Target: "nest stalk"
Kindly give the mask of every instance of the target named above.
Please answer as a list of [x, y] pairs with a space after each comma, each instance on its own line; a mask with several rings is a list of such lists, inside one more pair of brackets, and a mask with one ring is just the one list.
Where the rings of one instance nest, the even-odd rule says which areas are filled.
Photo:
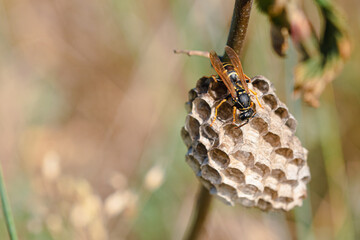
[[[243, 47], [246, 34], [252, 6], [253, 0], [235, 0], [235, 2], [231, 25], [228, 36], [227, 45], [234, 49], [239, 56]], [[195, 208], [193, 214], [194, 219], [190, 223], [189, 231], [185, 239], [190, 240], [197, 239], [202, 228], [206, 221], [206, 218], [210, 209], [212, 196], [208, 192], [208, 191], [201, 183], [200, 190]], [[224, 56], [226, 60], [226, 53]]]

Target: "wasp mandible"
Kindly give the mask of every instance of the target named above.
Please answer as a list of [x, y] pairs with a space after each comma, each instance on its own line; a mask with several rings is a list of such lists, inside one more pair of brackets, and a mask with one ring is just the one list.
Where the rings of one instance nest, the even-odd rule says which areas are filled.
[[[233, 122], [235, 125], [236, 117], [236, 108], [240, 111], [239, 117], [241, 121], [246, 121], [236, 127], [238, 128], [243, 126], [248, 123], [250, 119], [254, 117], [256, 113], [256, 110], [250, 96], [250, 92], [254, 95], [260, 107], [262, 107], [257, 96], [257, 93], [248, 88], [247, 84], [251, 82], [251, 79], [244, 74], [241, 62], [238, 56], [234, 50], [230, 47], [226, 45], [225, 51], [229, 58], [231, 62], [222, 62], [214, 50], [209, 53], [210, 60], [213, 67], [217, 73], [220, 79], [224, 83], [230, 94], [225, 98], [216, 106], [215, 111], [215, 115], [210, 126], [212, 126], [217, 118], [217, 114], [219, 107], [231, 97], [233, 105]], [[218, 81], [216, 77], [212, 76], [215, 81]]]

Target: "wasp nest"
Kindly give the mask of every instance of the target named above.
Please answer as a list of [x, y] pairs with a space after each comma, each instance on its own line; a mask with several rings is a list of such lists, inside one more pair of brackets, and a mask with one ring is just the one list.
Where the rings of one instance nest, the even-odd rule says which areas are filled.
[[[232, 105], [230, 100], [219, 107], [217, 119], [211, 127], [210, 125], [215, 113], [215, 108], [228, 93], [226, 88], [222, 82], [215, 83], [211, 78], [203, 77], [197, 82], [197, 86], [189, 92], [189, 100], [186, 104], [188, 112], [185, 126], [182, 130], [181, 135], [188, 149], [186, 156], [186, 161], [194, 171], [202, 183], [209, 191], [231, 205], [238, 203], [248, 207], [256, 206], [264, 210], [276, 209], [289, 210], [296, 206], [302, 205], [302, 201], [306, 196], [306, 185], [310, 179], [310, 174], [307, 162], [307, 150], [303, 148], [298, 138], [294, 135], [297, 123], [295, 119], [289, 112], [287, 108], [277, 97], [269, 80], [261, 76], [256, 76], [248, 87], [256, 92], [260, 101], [264, 108], [256, 107], [257, 114], [249, 123], [238, 129], [232, 122]], [[239, 123], [239, 118], [235, 121]]]

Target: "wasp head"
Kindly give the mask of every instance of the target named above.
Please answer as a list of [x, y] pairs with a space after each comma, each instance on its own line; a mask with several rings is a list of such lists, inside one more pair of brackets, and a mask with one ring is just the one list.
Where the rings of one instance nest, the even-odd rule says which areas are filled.
[[244, 121], [245, 120], [252, 118], [255, 114], [255, 110], [254, 112], [253, 108], [249, 108], [248, 110], [241, 112], [239, 116], [240, 120]]

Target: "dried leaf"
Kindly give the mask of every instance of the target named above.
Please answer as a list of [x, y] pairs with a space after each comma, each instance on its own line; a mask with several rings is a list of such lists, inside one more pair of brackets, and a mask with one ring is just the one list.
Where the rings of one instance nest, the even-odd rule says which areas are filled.
[[305, 102], [314, 107], [319, 106], [319, 99], [324, 89], [341, 71], [344, 61], [349, 57], [351, 50], [350, 42], [347, 36], [345, 25], [336, 8], [329, 0], [314, 0], [320, 10], [324, 24], [324, 28], [322, 31], [320, 41], [317, 37], [312, 27], [311, 22], [307, 17], [302, 8], [297, 2], [293, 1], [267, 0], [269, 1], [257, 1], [260, 10], [269, 16], [272, 25], [271, 30], [271, 37], [273, 48], [280, 56], [284, 56], [286, 49], [286, 33], [283, 29], [288, 30], [295, 45], [301, 55], [300, 61], [296, 68], [295, 75], [295, 86], [294, 93], [302, 95]]
[[288, 38], [289, 34], [288, 29], [284, 27], [280, 27], [273, 24], [271, 24], [271, 30], [270, 28], [271, 34], [271, 38], [272, 46], [275, 51], [279, 56], [283, 57], [287, 54], [285, 54], [288, 48]]

